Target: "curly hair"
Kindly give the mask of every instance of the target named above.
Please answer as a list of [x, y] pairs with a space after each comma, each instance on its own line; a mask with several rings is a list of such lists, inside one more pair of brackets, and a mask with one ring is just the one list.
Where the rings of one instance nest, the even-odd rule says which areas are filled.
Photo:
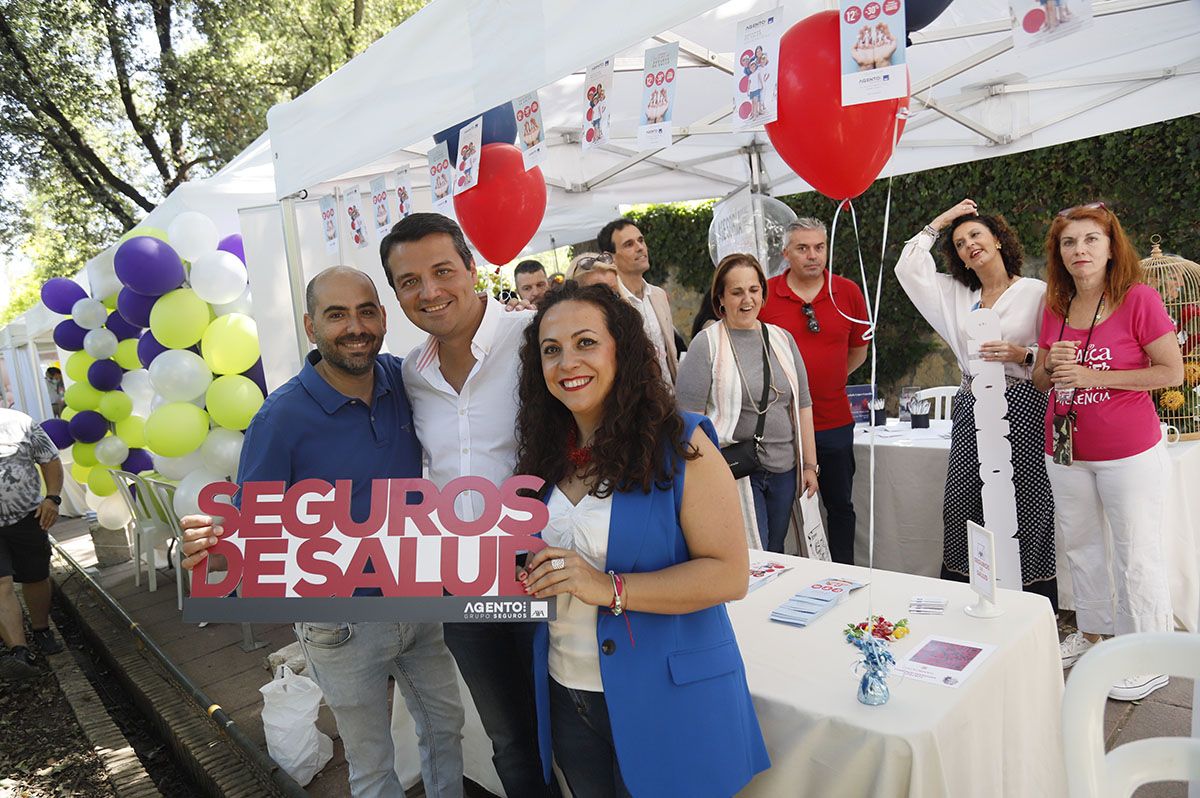
[[1047, 306], [1060, 318], [1066, 318], [1070, 303], [1075, 293], [1075, 284], [1063, 261], [1059, 240], [1067, 225], [1075, 221], [1090, 220], [1099, 225], [1109, 240], [1109, 261], [1106, 268], [1105, 291], [1113, 307], [1119, 306], [1132, 285], [1145, 281], [1139, 258], [1118, 217], [1101, 202], [1065, 209], [1052, 220], [1046, 243], [1047, 269], [1046, 273], [1047, 291]]
[[614, 338], [616, 366], [613, 386], [604, 401], [603, 419], [593, 438], [591, 462], [580, 476], [593, 483], [592, 494], [601, 497], [638, 488], [647, 494], [655, 485], [664, 489], [682, 468], [683, 462], [700, 456], [693, 444], [682, 440], [684, 422], [662, 377], [655, 348], [645, 333], [640, 313], [605, 285], [581, 286], [570, 280], [561, 289], [548, 296], [525, 331], [520, 354], [518, 393], [520, 408], [517, 416], [518, 462], [516, 473], [540, 476], [550, 486], [568, 477], [573, 467], [567, 457], [567, 434], [576, 425], [571, 413], [549, 390], [542, 372], [540, 333], [542, 321], [549, 311], [565, 301], [586, 302], [598, 308], [604, 315], [607, 331]]
[[982, 286], [980, 279], [973, 271], [967, 268], [957, 253], [954, 243], [954, 232], [959, 226], [968, 222], [977, 222], [984, 225], [990, 231], [1000, 244], [1000, 252], [1007, 274], [1016, 277], [1021, 275], [1024, 255], [1020, 240], [1002, 215], [985, 215], [965, 214], [954, 219], [946, 228], [947, 234], [942, 237], [941, 244], [942, 255], [950, 275], [959, 282], [974, 290], [979, 290]]

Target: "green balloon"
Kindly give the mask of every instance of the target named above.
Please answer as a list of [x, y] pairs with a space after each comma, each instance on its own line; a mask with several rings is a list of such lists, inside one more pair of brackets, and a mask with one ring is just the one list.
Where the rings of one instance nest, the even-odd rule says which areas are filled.
[[146, 420], [140, 416], [130, 415], [116, 423], [115, 428], [116, 435], [131, 448], [142, 448], [146, 445], [145, 434], [145, 428]]
[[98, 407], [99, 412], [109, 421], [117, 422], [131, 416], [133, 404], [131, 398], [122, 391], [115, 390], [106, 392], [101, 396]]
[[87, 478], [87, 485], [90, 490], [98, 496], [105, 497], [116, 493], [117, 487], [111, 472], [111, 467], [100, 465], [91, 468]]
[[93, 357], [85, 351], [79, 350], [68, 357], [65, 364], [65, 371], [67, 376], [75, 383], [87, 383], [88, 379], [88, 368], [96, 361]]
[[76, 411], [93, 410], [98, 408], [102, 394], [86, 382], [76, 382], [66, 389], [64, 398], [67, 405]]
[[152, 412], [145, 424], [144, 431], [147, 446], [155, 453], [165, 457], [181, 457], [194, 451], [204, 442], [209, 430], [209, 415], [202, 409], [189, 402], [175, 402], [162, 405]]
[[82, 466], [77, 461], [71, 465], [71, 475], [79, 485], [87, 485], [92, 466]]
[[130, 338], [118, 343], [117, 349], [113, 359], [123, 368], [127, 370], [135, 370], [143, 367], [138, 356], [137, 350], [138, 338]]
[[128, 231], [118, 239], [118, 244], [135, 237], [144, 236], [155, 238], [168, 243], [169, 241], [167, 232], [159, 228], [148, 226], [141, 226]]
[[150, 312], [150, 328], [156, 340], [168, 348], [181, 349], [190, 347], [200, 341], [210, 321], [210, 309], [208, 303], [198, 297], [191, 288], [180, 288], [165, 294], [156, 301]]
[[243, 376], [237, 374], [221, 376], [213, 381], [206, 394], [206, 405], [215, 423], [224, 428], [237, 431], [245, 430], [264, 401], [263, 393], [253, 381]]
[[102, 299], [102, 303], [108, 310], [115, 310], [117, 306], [118, 292], [115, 292], [109, 296]]
[[95, 454], [95, 443], [87, 443], [77, 442], [71, 446], [71, 452], [74, 463], [84, 467], [91, 467], [98, 464], [98, 460]]
[[220, 375], [240, 374], [254, 366], [260, 355], [260, 350], [256, 324], [251, 317], [239, 313], [233, 313], [219, 317], [211, 322], [202, 337], [201, 350], [204, 360], [214, 373]]

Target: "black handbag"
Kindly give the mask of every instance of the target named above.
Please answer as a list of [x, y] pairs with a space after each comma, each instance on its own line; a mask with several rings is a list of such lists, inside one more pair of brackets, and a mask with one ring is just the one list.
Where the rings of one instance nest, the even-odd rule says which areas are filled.
[[[749, 475], [760, 469], [759, 451], [765, 424], [765, 416], [768, 405], [770, 382], [770, 366], [768, 357], [766, 324], [760, 324], [763, 340], [763, 394], [760, 405], [756, 407], [758, 418], [754, 436], [751, 440], [737, 441], [720, 449], [735, 479], [740, 479]], [[730, 344], [734, 346], [731, 339]]]

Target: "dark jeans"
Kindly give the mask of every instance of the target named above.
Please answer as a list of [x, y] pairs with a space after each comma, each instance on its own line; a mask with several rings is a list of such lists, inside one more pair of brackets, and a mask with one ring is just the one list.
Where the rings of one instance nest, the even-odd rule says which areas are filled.
[[445, 642], [456, 662], [468, 687], [485, 729], [493, 745], [493, 762], [507, 796], [559, 798], [560, 792], [554, 779], [548, 786], [543, 780], [543, 771], [538, 748], [536, 712], [532, 673], [532, 643], [535, 623], [444, 623], [443, 630]]
[[552, 735], [554, 756], [567, 781], [568, 787], [575, 798], [631, 798], [623, 780], [617, 759], [604, 693], [567, 688], [550, 678], [550, 702]]
[[763, 548], [768, 552], [783, 553], [785, 541], [790, 521], [792, 506], [796, 496], [796, 469], [794, 467], [785, 473], [774, 473], [761, 469], [751, 474], [750, 479], [758, 528]]
[[854, 543], [856, 524], [856, 516], [852, 501], [853, 480], [856, 466], [853, 451], [854, 423], [845, 426], [816, 432], [814, 436], [820, 470], [818, 481], [822, 501], [826, 510], [828, 539], [832, 560], [839, 563], [854, 564]]

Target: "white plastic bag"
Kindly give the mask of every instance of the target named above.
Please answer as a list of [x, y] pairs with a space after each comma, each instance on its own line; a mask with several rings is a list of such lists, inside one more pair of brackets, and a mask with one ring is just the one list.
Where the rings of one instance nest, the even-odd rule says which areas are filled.
[[286, 665], [281, 665], [276, 671], [275, 678], [259, 689], [264, 699], [262, 718], [269, 755], [301, 786], [307, 785], [313, 778], [332, 758], [333, 746], [331, 738], [317, 729], [316, 720], [323, 695], [318, 685], [310, 678], [296, 674]]

